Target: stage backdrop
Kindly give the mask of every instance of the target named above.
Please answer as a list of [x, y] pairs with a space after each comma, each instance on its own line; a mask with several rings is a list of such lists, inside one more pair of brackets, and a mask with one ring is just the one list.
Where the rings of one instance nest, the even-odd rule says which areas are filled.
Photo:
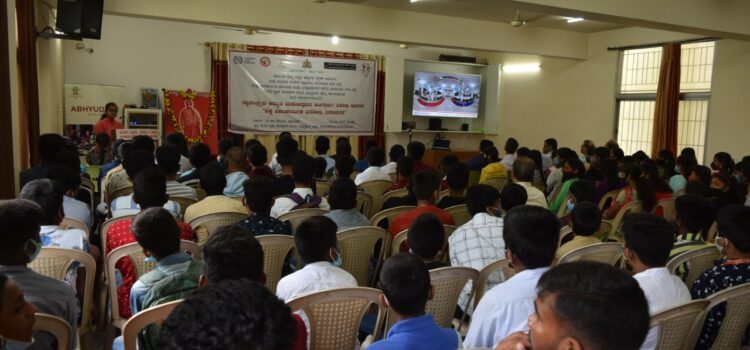
[[239, 51], [230, 51], [228, 59], [229, 107], [229, 129], [234, 132], [272, 132], [288, 131], [298, 134], [350, 134], [373, 135], [377, 88], [377, 62], [373, 60], [323, 57], [300, 56]]
[[164, 101], [164, 107], [165, 111], [163, 124], [164, 136], [174, 132], [182, 133], [190, 144], [202, 142], [208, 145], [211, 149], [213, 153], [218, 153], [218, 137], [216, 121], [216, 102], [214, 93], [201, 93], [190, 89], [184, 90], [169, 90], [163, 89]]
[[90, 84], [76, 84], [66, 83], [64, 87], [65, 89], [65, 124], [71, 125], [93, 125], [97, 123], [105, 112], [105, 105], [109, 102], [115, 102], [122, 111], [123, 105], [123, 87], [119, 86], [114, 86]]

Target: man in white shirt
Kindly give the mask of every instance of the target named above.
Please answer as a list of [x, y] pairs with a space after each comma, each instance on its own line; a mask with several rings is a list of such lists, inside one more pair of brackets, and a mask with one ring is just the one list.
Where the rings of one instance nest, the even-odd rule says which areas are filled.
[[354, 181], [356, 186], [358, 186], [367, 181], [382, 180], [391, 181], [391, 176], [380, 168], [384, 162], [385, 154], [383, 150], [376, 146], [370, 148], [367, 153], [366, 157], [369, 167], [357, 175]]
[[156, 148], [155, 157], [159, 168], [164, 174], [166, 178], [167, 195], [198, 200], [197, 192], [193, 188], [176, 181], [178, 171], [180, 167], [180, 156], [179, 149], [174, 146], [168, 145], [164, 145]]
[[388, 155], [390, 162], [385, 165], [381, 167], [381, 170], [389, 175], [397, 172], [397, 163], [398, 159], [399, 159], [405, 155], [405, 150], [403, 146], [396, 144], [391, 147]]
[[[272, 156], [269, 166], [274, 173], [274, 175], [278, 177], [282, 175], [282, 166], [278, 161], [277, 159], [278, 155], [278, 149], [276, 149], [276, 151]], [[285, 132], [281, 132], [279, 136], [279, 141], [283, 138], [292, 138], [292, 136], [290, 132], [283, 131]]]
[[[466, 196], [467, 209], [472, 216], [470, 221], [456, 229], [449, 239], [449, 251], [451, 266], [459, 266], [468, 267], [480, 270], [494, 261], [505, 258], [505, 243], [502, 236], [503, 232], [503, 220], [500, 216], [500, 192], [491, 186], [481, 184], [470, 187]], [[459, 307], [464, 308], [469, 297], [472, 286], [470, 282], [463, 289], [458, 302]], [[493, 275], [488, 282], [488, 290], [504, 280], [503, 276]], [[468, 312], [471, 315], [473, 308], [470, 304]]]
[[116, 218], [128, 215], [134, 215], [140, 212], [141, 208], [140, 204], [145, 202], [150, 203], [154, 203], [154, 205], [147, 205], [147, 207], [156, 206], [163, 203], [163, 208], [170, 212], [178, 221], [181, 217], [181, 213], [179, 204], [172, 201], [168, 201], [168, 195], [164, 192], [160, 192], [157, 182], [165, 182], [165, 177], [161, 171], [153, 165], [138, 172], [133, 181], [134, 185], [134, 192], [130, 195], [117, 198], [111, 203], [112, 217]]
[[63, 209], [66, 218], [71, 218], [79, 221], [83, 223], [90, 229], [92, 228], [92, 213], [89, 205], [79, 200], [75, 199], [81, 184], [80, 172], [65, 166], [55, 166], [48, 171], [47, 178], [55, 182], [59, 186], [64, 193], [63, 200]]
[[506, 155], [500, 162], [505, 166], [506, 169], [512, 169], [514, 162], [516, 159], [516, 151], [518, 150], [519, 144], [517, 140], [511, 137], [507, 139], [504, 148]]
[[[673, 228], [664, 218], [653, 215], [640, 213], [627, 216], [623, 221], [624, 243], [624, 256], [635, 272], [633, 276], [643, 291], [648, 302], [650, 316], [678, 305], [691, 301], [691, 296], [686, 286], [681, 279], [670, 273], [665, 266], [669, 258], [674, 242]], [[658, 340], [658, 329], [655, 327], [650, 329], [645, 341], [641, 347], [642, 350], [654, 349]]]
[[489, 290], [480, 301], [472, 316], [472, 321], [464, 342], [464, 348], [491, 347], [515, 331], [528, 331], [528, 319], [535, 311], [536, 287], [540, 277], [547, 271], [554, 258], [560, 227], [557, 217], [548, 210], [535, 206], [524, 205], [510, 210], [504, 219], [503, 238], [505, 245], [505, 257], [516, 272], [513, 277]]
[[513, 182], [523, 187], [527, 193], [527, 200], [526, 204], [531, 205], [539, 206], [544, 208], [548, 208], [548, 204], [545, 196], [543, 192], [533, 186], [531, 182], [533, 178], [535, 167], [535, 162], [529, 157], [522, 156], [517, 158], [513, 164], [512, 169], [512, 176]]
[[330, 210], [330, 207], [326, 199], [313, 193], [311, 186], [314, 180], [315, 170], [315, 160], [311, 156], [304, 154], [298, 154], [294, 159], [292, 166], [292, 177], [295, 183], [295, 188], [290, 195], [283, 196], [276, 199], [270, 213], [271, 217], [277, 218], [281, 215], [298, 207], [315, 207], [326, 210]]

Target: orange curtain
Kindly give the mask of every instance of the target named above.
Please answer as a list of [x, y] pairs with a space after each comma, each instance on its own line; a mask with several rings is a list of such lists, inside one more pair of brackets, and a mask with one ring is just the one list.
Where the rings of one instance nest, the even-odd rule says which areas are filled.
[[655, 105], [653, 132], [652, 157], [656, 158], [660, 150], [665, 149], [669, 150], [676, 155], [677, 147], [677, 129], [680, 92], [680, 74], [681, 44], [666, 44], [663, 48], [662, 60]]
[[[12, 114], [11, 108], [10, 85], [10, 75], [8, 41], [8, 35], [0, 35], [0, 141], [0, 173], [0, 199], [10, 199], [15, 197], [15, 179], [13, 159]], [[9, 21], [7, 7], [4, 0], [0, 5], [0, 28], [8, 28]], [[4, 29], [2, 33], [7, 33]]]

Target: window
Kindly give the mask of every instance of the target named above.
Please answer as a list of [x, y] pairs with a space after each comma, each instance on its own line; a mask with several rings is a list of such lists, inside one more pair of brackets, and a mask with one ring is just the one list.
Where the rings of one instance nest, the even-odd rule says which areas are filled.
[[[649, 153], [652, 147], [654, 110], [662, 53], [661, 46], [621, 51], [619, 86], [617, 97], [617, 142], [627, 155], [642, 150]], [[688, 146], [694, 148], [698, 159], [704, 159], [706, 127], [711, 88], [711, 84], [714, 55], [714, 41], [683, 44], [681, 48], [681, 67], [680, 100], [678, 116], [678, 150]]]

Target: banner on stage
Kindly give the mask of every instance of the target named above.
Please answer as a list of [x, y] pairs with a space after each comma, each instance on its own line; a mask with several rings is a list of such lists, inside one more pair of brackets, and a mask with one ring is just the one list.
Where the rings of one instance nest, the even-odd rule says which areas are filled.
[[115, 129], [117, 139], [128, 140], [132, 140], [134, 137], [143, 135], [148, 136], [154, 140], [160, 140], [161, 136], [158, 129]]
[[93, 125], [97, 123], [105, 112], [105, 105], [109, 102], [114, 102], [122, 109], [124, 97], [123, 96], [124, 88], [120, 86], [115, 86], [92, 84], [76, 84], [64, 83], [65, 109], [65, 125]]
[[274, 132], [287, 131], [304, 134], [373, 134], [376, 97], [377, 71], [376, 61], [368, 60], [282, 55], [236, 51], [229, 51], [228, 65], [229, 103], [229, 118], [230, 130], [238, 132]]
[[182, 90], [169, 90], [163, 89], [165, 114], [163, 126], [165, 135], [175, 132], [183, 134], [189, 144], [201, 142], [207, 144], [215, 154], [217, 152], [218, 136], [216, 121], [216, 101], [214, 92], [198, 92], [192, 89]]

